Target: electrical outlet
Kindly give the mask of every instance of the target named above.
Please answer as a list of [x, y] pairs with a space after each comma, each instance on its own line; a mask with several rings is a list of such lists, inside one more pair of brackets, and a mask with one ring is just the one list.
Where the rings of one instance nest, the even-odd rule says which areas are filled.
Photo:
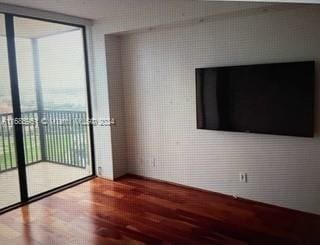
[[240, 172], [239, 175], [239, 181], [245, 183], [247, 183], [248, 180], [247, 173]]
[[98, 168], [98, 175], [100, 175], [101, 177], [102, 173], [102, 167], [100, 165]]
[[156, 167], [156, 159], [154, 158], [152, 158], [152, 166], [155, 167]]

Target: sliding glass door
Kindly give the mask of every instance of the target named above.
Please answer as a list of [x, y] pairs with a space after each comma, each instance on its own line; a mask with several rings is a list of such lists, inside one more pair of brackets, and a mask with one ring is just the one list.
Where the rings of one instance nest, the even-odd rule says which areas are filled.
[[16, 149], [14, 132], [14, 128], [12, 124], [13, 116], [13, 109], [11, 95], [11, 89], [7, 45], [7, 39], [5, 22], [5, 18], [3, 14], [0, 14], [0, 117], [1, 121], [0, 132], [0, 199], [0, 209], [4, 208], [13, 204], [20, 202], [19, 178], [17, 166]]
[[23, 126], [25, 156], [27, 169], [27, 180], [29, 196], [33, 196], [92, 174], [90, 156], [88, 126], [84, 123], [88, 114], [87, 106], [85, 64], [82, 28], [78, 27], [19, 17], [14, 17], [16, 51], [22, 114], [28, 120], [41, 122], [37, 125], [32, 124]]
[[[13, 153], [8, 155], [8, 140], [10, 140], [11, 151], [15, 153], [14, 143], [16, 138], [12, 132], [17, 126], [3, 128], [10, 133], [2, 134], [0, 140], [4, 139], [1, 158], [1, 166], [7, 166], [3, 158], [11, 155], [13, 166], [21, 166], [16, 169], [16, 178], [11, 177], [11, 182], [16, 179], [15, 184], [16, 188], [11, 191], [17, 196], [15, 200], [8, 201], [1, 206], [7, 206], [15, 202], [19, 202], [20, 197], [18, 171], [20, 175], [20, 191], [25, 192], [26, 199], [78, 180], [92, 175], [91, 144], [88, 121], [89, 115], [87, 80], [85, 60], [84, 31], [82, 27], [20, 17], [11, 16], [6, 20], [10, 22], [13, 35], [11, 46], [14, 50], [15, 56], [10, 62], [14, 64], [14, 68], [11, 72], [16, 72], [17, 94], [19, 98], [19, 109], [21, 113], [21, 119], [18, 127], [21, 131], [23, 140], [16, 141], [22, 151], [23, 159], [17, 164]], [[0, 111], [4, 116], [12, 112], [10, 103], [11, 95], [9, 91], [10, 85], [8, 66], [8, 60], [2, 53], [7, 52], [5, 35], [1, 35], [0, 44], [1, 59], [0, 64], [1, 73], [0, 78], [1, 87], [0, 98]], [[4, 199], [2, 189], [0, 200]], [[0, 24], [5, 24], [3, 17]], [[0, 168], [0, 179], [2, 173]]]

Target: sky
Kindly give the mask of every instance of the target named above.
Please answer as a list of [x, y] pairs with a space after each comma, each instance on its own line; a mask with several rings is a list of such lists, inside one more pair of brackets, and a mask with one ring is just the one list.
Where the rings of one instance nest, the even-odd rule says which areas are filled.
[[[44, 104], [44, 108], [48, 110], [86, 110], [86, 83], [84, 57], [82, 30], [77, 29], [70, 32], [66, 32], [45, 37], [38, 39], [40, 66], [40, 74], [42, 86]], [[20, 96], [22, 111], [36, 110], [36, 97], [34, 79], [34, 71], [32, 42], [30, 38], [15, 38]], [[6, 37], [0, 37], [0, 113], [11, 111], [10, 85], [9, 78], [6, 44]], [[20, 36], [20, 29], [25, 34], [29, 30], [17, 28], [16, 36]], [[0, 25], [4, 24], [3, 19], [0, 15]], [[51, 22], [48, 28], [54, 27]], [[36, 25], [37, 20], [34, 20]]]

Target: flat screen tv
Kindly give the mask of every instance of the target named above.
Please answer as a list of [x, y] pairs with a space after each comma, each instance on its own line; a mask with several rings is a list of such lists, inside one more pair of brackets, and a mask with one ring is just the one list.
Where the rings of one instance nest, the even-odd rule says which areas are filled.
[[197, 129], [204, 129], [228, 131], [260, 133], [292, 136], [313, 137], [314, 129], [313, 130], [314, 118], [313, 114], [314, 108], [314, 61], [281, 63], [207, 68], [196, 68]]

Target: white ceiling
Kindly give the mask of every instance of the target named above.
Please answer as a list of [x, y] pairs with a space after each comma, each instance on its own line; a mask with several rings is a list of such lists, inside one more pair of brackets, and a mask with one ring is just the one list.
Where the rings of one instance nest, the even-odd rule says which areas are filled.
[[[81, 28], [68, 25], [59, 24], [50, 22], [31, 19], [27, 18], [15, 17], [14, 25], [15, 31], [15, 37], [26, 38], [30, 39], [33, 38], [40, 38], [57, 34], [62, 33], [69, 32], [74, 30], [78, 30]], [[4, 23], [5, 22], [1, 21], [0, 28], [0, 36], [4, 36], [5, 34], [5, 28]]]
[[[145, 11], [151, 12], [160, 10], [167, 11], [181, 9], [179, 10], [198, 8], [215, 8], [213, 1], [216, 0], [0, 0], [0, 2], [15, 5], [33, 8], [55, 12], [94, 20], [106, 17], [109, 19], [114, 18], [119, 18], [119, 16], [135, 15]], [[320, 1], [320, 0], [264, 0], [266, 1], [301, 1]], [[233, 4], [235, 3], [225, 2], [219, 4], [223, 5]], [[264, 1], [262, 0], [256, 0], [259, 1]], [[242, 0], [235, 0], [240, 1]]]
[[[84, 18], [93, 19], [95, 20], [100, 18], [112, 16], [126, 15], [127, 13], [139, 11], [141, 9], [149, 9], [151, 11], [164, 5], [170, 5], [180, 3], [187, 5], [193, 5], [197, 1], [191, 0], [0, 0], [1, 3], [5, 3], [20, 6], [50, 11]], [[201, 2], [197, 4], [203, 4], [205, 5], [210, 3]]]
[[[320, 4], [320, 0], [245, 0], [248, 2], [256, 2], [279, 3], [307, 3], [316, 4]], [[244, 2], [244, 0], [224, 0], [222, 1], [235, 2]], [[199, 0], [202, 1], [218, 1], [216, 0]]]

